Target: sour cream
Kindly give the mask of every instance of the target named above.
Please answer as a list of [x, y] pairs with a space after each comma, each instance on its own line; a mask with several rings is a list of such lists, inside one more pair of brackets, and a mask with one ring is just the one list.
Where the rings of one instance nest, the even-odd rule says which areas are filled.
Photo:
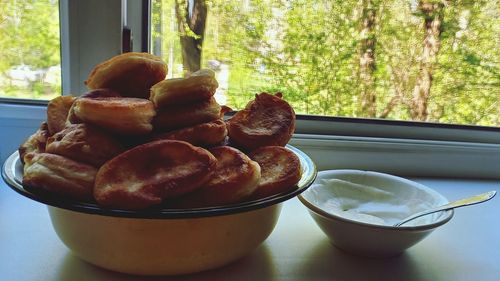
[[[323, 210], [334, 215], [351, 220], [378, 225], [391, 225], [414, 213], [431, 207], [433, 202], [428, 199], [424, 192], [408, 189], [401, 186], [379, 186], [362, 184], [336, 178], [331, 178], [323, 179], [319, 178], [310, 188], [309, 193], [309, 197], [314, 199], [314, 204]], [[429, 223], [436, 219], [430, 216], [415, 220], [414, 225]]]

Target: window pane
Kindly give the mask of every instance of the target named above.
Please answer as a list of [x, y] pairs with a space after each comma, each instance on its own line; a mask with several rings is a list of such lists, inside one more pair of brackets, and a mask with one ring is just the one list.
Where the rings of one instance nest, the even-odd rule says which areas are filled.
[[0, 97], [48, 100], [61, 94], [61, 75], [60, 52], [58, 0], [0, 0]]
[[216, 95], [218, 101], [236, 109], [243, 107], [255, 94], [262, 91], [283, 92], [285, 98], [292, 103], [297, 113], [306, 114], [423, 121], [430, 122], [500, 126], [500, 23], [500, 6], [498, 0], [458, 1], [406, 0], [348, 0], [344, 1], [316, 0], [210, 0], [153, 0], [153, 51], [169, 62], [171, 77], [180, 77], [198, 69], [208, 67], [216, 70], [220, 86]]

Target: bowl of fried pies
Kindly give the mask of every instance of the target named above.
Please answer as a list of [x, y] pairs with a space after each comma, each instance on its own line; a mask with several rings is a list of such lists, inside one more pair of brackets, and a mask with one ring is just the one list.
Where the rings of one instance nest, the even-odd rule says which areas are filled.
[[317, 173], [315, 165], [306, 153], [288, 144], [295, 129], [295, 113], [283, 93], [258, 93], [243, 110], [235, 111], [218, 104], [213, 96], [218, 86], [214, 71], [203, 69], [183, 78], [166, 79], [167, 65], [158, 57], [145, 53], [125, 53], [111, 58], [95, 66], [85, 82], [89, 91], [77, 97], [61, 96], [50, 101], [47, 107], [47, 118], [3, 164], [2, 176], [7, 184], [20, 195], [46, 205], [55, 232], [72, 253], [85, 261], [110, 270], [131, 274], [156, 276], [189, 274], [224, 266], [252, 252], [271, 234], [278, 220], [283, 202], [300, 194], [314, 182]]

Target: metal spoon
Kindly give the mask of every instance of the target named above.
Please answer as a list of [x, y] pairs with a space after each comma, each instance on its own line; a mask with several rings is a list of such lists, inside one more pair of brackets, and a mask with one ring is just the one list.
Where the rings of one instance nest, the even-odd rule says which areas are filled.
[[430, 214], [438, 212], [452, 209], [460, 207], [467, 206], [480, 203], [487, 201], [491, 199], [496, 195], [496, 191], [490, 191], [485, 193], [462, 199], [452, 202], [443, 205], [419, 212], [410, 216], [393, 225], [394, 227], [398, 227], [414, 219]]

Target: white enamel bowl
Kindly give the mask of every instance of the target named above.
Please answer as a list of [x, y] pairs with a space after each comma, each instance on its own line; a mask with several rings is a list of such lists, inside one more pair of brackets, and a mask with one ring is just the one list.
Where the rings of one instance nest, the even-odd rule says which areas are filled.
[[272, 232], [279, 218], [282, 203], [306, 190], [314, 180], [317, 175], [315, 165], [307, 155], [292, 146], [287, 146], [300, 158], [302, 169], [302, 177], [294, 191], [258, 200], [227, 206], [197, 209], [171, 209], [159, 208], [140, 211], [131, 211], [112, 209], [104, 209], [92, 203], [77, 202], [44, 194], [34, 193], [22, 186], [22, 167], [17, 152], [11, 155], [4, 164], [2, 174], [5, 181], [13, 190], [28, 198], [47, 205], [52, 224], [61, 241], [78, 257], [93, 264], [115, 271], [141, 275], [175, 275], [192, 273], [220, 267], [245, 256], [259, 246]]
[[[400, 254], [423, 239], [438, 227], [449, 221], [453, 215], [453, 210], [440, 212], [417, 219], [400, 227], [393, 227], [391, 223], [382, 224], [381, 222], [367, 220], [361, 216], [354, 216], [350, 210], [342, 210], [353, 204], [363, 206], [358, 209], [369, 209], [376, 197], [386, 198], [391, 209], [402, 213], [397, 217], [392, 217], [393, 221], [406, 216], [404, 212], [410, 213], [419, 211], [426, 207], [440, 205], [448, 203], [447, 199], [434, 190], [421, 184], [399, 177], [383, 173], [355, 170], [331, 170], [327, 171], [320, 171], [315, 181], [308, 190], [298, 196], [300, 201], [307, 207], [310, 214], [317, 224], [335, 246], [343, 250], [354, 254], [371, 257], [387, 257]], [[345, 189], [340, 189], [327, 183], [328, 181], [342, 183], [352, 183], [354, 187], [367, 186], [376, 187], [378, 196], [369, 195], [365, 190], [354, 192]], [[334, 204], [340, 196], [346, 196], [345, 200]], [[383, 206], [379, 213], [384, 214]], [[336, 209], [339, 205], [343, 208]], [[331, 206], [337, 206], [333, 210]]]

